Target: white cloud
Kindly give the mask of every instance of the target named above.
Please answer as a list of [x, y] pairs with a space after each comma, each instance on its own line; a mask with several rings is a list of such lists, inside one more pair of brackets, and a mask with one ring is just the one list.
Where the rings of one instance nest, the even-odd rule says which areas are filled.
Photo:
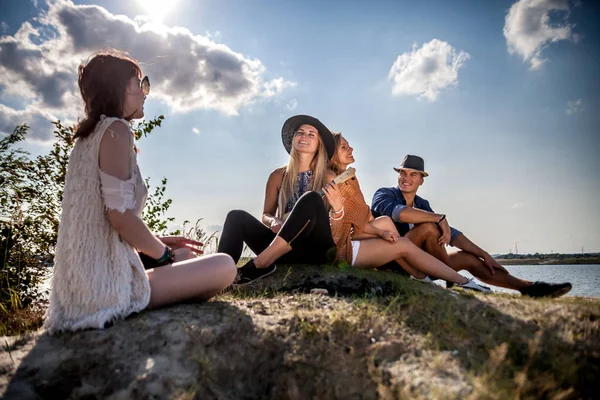
[[298, 103], [296, 99], [292, 99], [286, 104], [286, 108], [291, 111], [297, 108]]
[[28, 136], [34, 140], [44, 142], [52, 139], [53, 126], [48, 121], [54, 121], [58, 119], [55, 115], [40, 109], [34, 105], [29, 105], [23, 110], [15, 110], [0, 103], [0, 133], [12, 133], [15, 128], [19, 125], [26, 124], [29, 126]]
[[287, 81], [282, 78], [277, 78], [265, 83], [264, 86], [264, 90], [262, 94], [263, 96], [270, 97], [276, 95], [280, 93], [284, 90], [288, 88], [295, 87], [297, 83], [293, 82]]
[[0, 29], [2, 33], [7, 32], [9, 28], [8, 24], [4, 21], [3, 20], [0, 24]]
[[199, 129], [195, 127], [192, 129], [192, 132], [197, 135], [200, 133]]
[[[567, 22], [569, 7], [568, 0], [520, 0], [512, 5], [505, 19], [504, 31], [509, 53], [521, 55], [524, 61], [530, 63], [530, 69], [538, 69], [545, 61], [541, 55], [542, 50], [550, 43], [570, 39], [577, 40], [577, 36], [573, 34], [571, 25]], [[551, 14], [556, 12], [565, 13], [562, 23], [550, 22]]]
[[571, 115], [577, 112], [581, 111], [582, 107], [583, 107], [583, 103], [582, 99], [578, 99], [574, 101], [568, 101], [567, 104], [566, 110], [565, 110], [567, 115]]
[[389, 71], [388, 78], [393, 81], [392, 95], [417, 95], [420, 99], [424, 98], [432, 102], [436, 100], [441, 90], [447, 87], [458, 83], [458, 71], [471, 56], [462, 50], [457, 54], [456, 50], [448, 43], [437, 39], [433, 39], [419, 48], [414, 44], [411, 52], [400, 54]]
[[[82, 116], [82, 105], [77, 86], [77, 66], [93, 53], [103, 48], [112, 47], [127, 51], [140, 62], [144, 73], [150, 76], [152, 84], [152, 98], [162, 101], [174, 112], [184, 112], [201, 109], [214, 109], [228, 115], [236, 115], [240, 108], [261, 99], [276, 96], [284, 90], [296, 84], [281, 77], [269, 80], [264, 77], [266, 69], [259, 60], [249, 58], [204, 36], [192, 34], [187, 28], [170, 27], [140, 18], [134, 20], [122, 15], [114, 15], [100, 6], [76, 5], [66, 0], [57, 0], [48, 3], [48, 9], [30, 22], [24, 22], [15, 35], [0, 37], [0, 89], [7, 95], [14, 96], [41, 113], [74, 119]], [[1, 133], [7, 133], [13, 129], [6, 130], [7, 119], [0, 119]], [[32, 113], [27, 108], [10, 113]], [[8, 113], [6, 104], [1, 118]], [[38, 138], [49, 136], [41, 133]], [[48, 124], [49, 132], [53, 128]]]

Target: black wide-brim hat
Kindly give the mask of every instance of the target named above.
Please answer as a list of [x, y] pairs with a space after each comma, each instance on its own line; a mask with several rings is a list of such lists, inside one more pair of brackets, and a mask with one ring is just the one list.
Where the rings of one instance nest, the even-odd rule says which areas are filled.
[[424, 177], [428, 177], [429, 175], [424, 168], [424, 161], [421, 157], [414, 155], [406, 155], [401, 164], [398, 168], [394, 167], [394, 170], [399, 173], [402, 170], [413, 170], [421, 173]]
[[290, 153], [292, 148], [293, 140], [295, 133], [299, 127], [305, 124], [310, 125], [317, 129], [318, 132], [327, 152], [328, 159], [331, 159], [335, 153], [336, 148], [335, 141], [331, 132], [323, 123], [316, 118], [306, 115], [296, 115], [286, 120], [282, 128], [282, 138], [283, 144], [287, 152]]

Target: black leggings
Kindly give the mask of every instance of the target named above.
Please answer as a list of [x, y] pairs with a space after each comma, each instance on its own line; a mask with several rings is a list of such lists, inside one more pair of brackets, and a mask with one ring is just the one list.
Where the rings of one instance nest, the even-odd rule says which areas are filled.
[[[277, 261], [284, 264], [319, 264], [333, 261], [335, 254], [335, 244], [332, 238], [328, 214], [321, 196], [315, 192], [306, 192], [297, 202], [278, 234], [283, 239], [292, 247], [291, 251], [280, 257]], [[266, 249], [276, 236], [271, 230], [250, 214], [242, 210], [233, 210], [228, 213], [219, 243], [218, 252], [223, 252], [228, 254], [237, 262], [241, 256], [244, 242], [257, 255]]]

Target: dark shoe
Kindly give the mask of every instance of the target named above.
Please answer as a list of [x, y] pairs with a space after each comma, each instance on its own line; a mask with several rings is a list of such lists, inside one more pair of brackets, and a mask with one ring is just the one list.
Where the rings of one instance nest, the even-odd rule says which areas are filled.
[[525, 296], [536, 297], [551, 297], [553, 298], [561, 296], [567, 293], [572, 289], [572, 285], [569, 283], [549, 283], [537, 281], [524, 289], [520, 290], [521, 294]]
[[236, 280], [236, 284], [241, 285], [245, 285], [265, 277], [275, 272], [276, 268], [275, 263], [265, 268], [256, 268], [253, 260], [251, 260], [245, 264], [245, 265], [238, 269], [238, 277]]

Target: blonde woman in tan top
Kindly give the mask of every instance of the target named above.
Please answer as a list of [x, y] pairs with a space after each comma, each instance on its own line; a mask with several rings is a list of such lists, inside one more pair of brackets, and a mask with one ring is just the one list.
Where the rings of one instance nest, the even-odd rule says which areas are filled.
[[[487, 293], [490, 289], [471, 280], [461, 275], [437, 259], [416, 246], [408, 239], [399, 235], [392, 220], [386, 216], [374, 219], [360, 189], [358, 181], [355, 177], [337, 186], [340, 188], [329, 196], [332, 209], [339, 211], [330, 215], [333, 238], [337, 248], [337, 259], [346, 261], [353, 266], [360, 268], [375, 268], [395, 260], [401, 265], [412, 272], [416, 270], [431, 276], [453, 282], [462, 288]], [[336, 144], [336, 151], [330, 162], [330, 168], [338, 175], [355, 161], [353, 154], [353, 149], [341, 133], [333, 133]]]

